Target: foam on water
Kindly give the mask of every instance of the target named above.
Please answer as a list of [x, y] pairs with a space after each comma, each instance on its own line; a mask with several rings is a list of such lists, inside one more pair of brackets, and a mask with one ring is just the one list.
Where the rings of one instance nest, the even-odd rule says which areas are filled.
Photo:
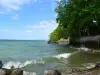
[[80, 47], [79, 49], [84, 51], [88, 51], [89, 49], [85, 47]]
[[94, 68], [95, 66], [95, 64], [93, 63], [88, 63], [84, 64], [81, 64], [88, 69]]
[[[42, 59], [38, 60], [28, 60], [24, 62], [16, 61], [10, 61], [4, 64], [3, 68], [5, 68], [10, 69], [13, 65], [14, 67], [15, 68], [21, 68], [26, 67], [31, 64], [35, 64], [33, 65], [37, 64], [42, 65], [40, 64], [44, 65], [46, 62], [46, 60], [45, 59]], [[62, 58], [67, 58], [72, 54], [70, 53], [62, 53], [64, 54], [59, 54], [52, 57], [59, 59]], [[22, 75], [36, 75], [36, 73], [34, 72], [25, 71], [23, 72], [24, 74]], [[49, 59], [49, 58], [48, 57], [48, 59]]]
[[23, 75], [36, 75], [36, 73], [35, 72], [31, 72], [25, 71], [24, 70]]
[[45, 62], [46, 61], [38, 60], [40, 61], [32, 60], [28, 60], [30, 61], [26, 61], [22, 63], [18, 61], [19, 62], [9, 61], [8, 63], [4, 64], [3, 68], [5, 68], [10, 69], [12, 65], [13, 66], [15, 67], [13, 68], [21, 68], [26, 66], [30, 64], [44, 64]]
[[60, 54], [53, 57], [60, 59], [61, 58], [67, 58], [72, 54], [70, 53], [62, 53], [64, 54]]

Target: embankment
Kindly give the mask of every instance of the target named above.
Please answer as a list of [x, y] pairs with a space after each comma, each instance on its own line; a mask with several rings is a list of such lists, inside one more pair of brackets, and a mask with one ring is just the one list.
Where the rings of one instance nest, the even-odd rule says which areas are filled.
[[100, 48], [100, 35], [96, 35], [98, 36], [89, 36], [78, 38], [74, 38], [70, 40], [70, 45], [77, 46], [82, 47], [80, 46], [84, 46], [90, 48]]

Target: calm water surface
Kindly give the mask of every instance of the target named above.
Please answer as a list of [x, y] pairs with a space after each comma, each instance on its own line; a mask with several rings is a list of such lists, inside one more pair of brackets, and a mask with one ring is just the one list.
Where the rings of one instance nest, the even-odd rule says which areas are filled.
[[66, 71], [70, 68], [75, 67], [81, 67], [84, 65], [82, 64], [88, 63], [92, 63], [99, 62], [100, 60], [100, 54], [94, 53], [79, 52], [75, 49], [65, 46], [58, 45], [54, 44], [47, 44], [46, 41], [21, 41], [11, 40], [13, 41], [9, 40], [4, 40], [0, 41], [0, 60], [2, 60], [4, 64], [5, 69], [6, 68], [10, 68], [12, 65], [16, 67], [16, 68], [19, 67], [25, 70], [25, 75], [29, 75], [29, 72], [32, 75], [43, 75], [44, 70], [47, 69], [57, 69], [61, 71], [62, 72]]

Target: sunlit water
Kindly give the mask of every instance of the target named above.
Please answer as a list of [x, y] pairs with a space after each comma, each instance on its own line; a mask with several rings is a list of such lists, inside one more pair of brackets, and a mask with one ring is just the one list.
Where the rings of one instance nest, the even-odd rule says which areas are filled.
[[4, 67], [9, 69], [9, 67], [10, 69], [12, 65], [16, 68], [18, 67], [23, 69], [24, 71], [24, 75], [43, 75], [44, 70], [47, 69], [57, 69], [61, 71], [61, 72], [65, 72], [66, 71], [70, 68], [77, 67], [81, 67], [86, 63], [92, 63], [99, 62], [100, 60], [100, 54], [95, 53], [79, 52], [78, 51], [78, 50], [65, 46], [58, 45], [54, 44], [47, 44], [46, 41], [13, 41], [15, 40], [11, 41], [4, 40], [0, 41], [0, 60], [2, 60], [4, 64], [3, 68]]

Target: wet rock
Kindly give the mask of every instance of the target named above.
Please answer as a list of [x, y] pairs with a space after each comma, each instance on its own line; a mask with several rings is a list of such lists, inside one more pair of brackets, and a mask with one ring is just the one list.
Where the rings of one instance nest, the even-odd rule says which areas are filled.
[[95, 68], [99, 68], [98, 67], [100, 68], [100, 63], [97, 63], [95, 66]]
[[12, 71], [12, 75], [23, 75], [23, 70], [22, 70], [18, 68], [19, 69], [15, 69]]
[[4, 69], [0, 69], [0, 75], [6, 75], [6, 71]]
[[1, 60], [0, 61], [0, 75], [11, 75], [11, 73], [12, 71], [8, 69], [2, 68], [3, 64]]
[[6, 75], [11, 75], [12, 71], [13, 70], [7, 69], [3, 69], [6, 71]]
[[11, 75], [12, 71], [13, 70], [3, 68], [1, 69], [0, 70], [0, 75]]
[[3, 64], [1, 60], [0, 61], [0, 70], [2, 68]]
[[95, 35], [97, 36], [89, 36], [78, 38], [79, 37], [70, 39], [70, 45], [81, 47], [79, 46], [84, 45], [84, 47], [96, 49], [100, 49], [100, 35]]
[[52, 42], [50, 40], [46, 42], [49, 44]]
[[44, 73], [44, 75], [61, 75], [61, 73], [57, 70], [45, 70]]
[[58, 42], [56, 41], [52, 41], [50, 40], [46, 42], [49, 44], [58, 44]]

